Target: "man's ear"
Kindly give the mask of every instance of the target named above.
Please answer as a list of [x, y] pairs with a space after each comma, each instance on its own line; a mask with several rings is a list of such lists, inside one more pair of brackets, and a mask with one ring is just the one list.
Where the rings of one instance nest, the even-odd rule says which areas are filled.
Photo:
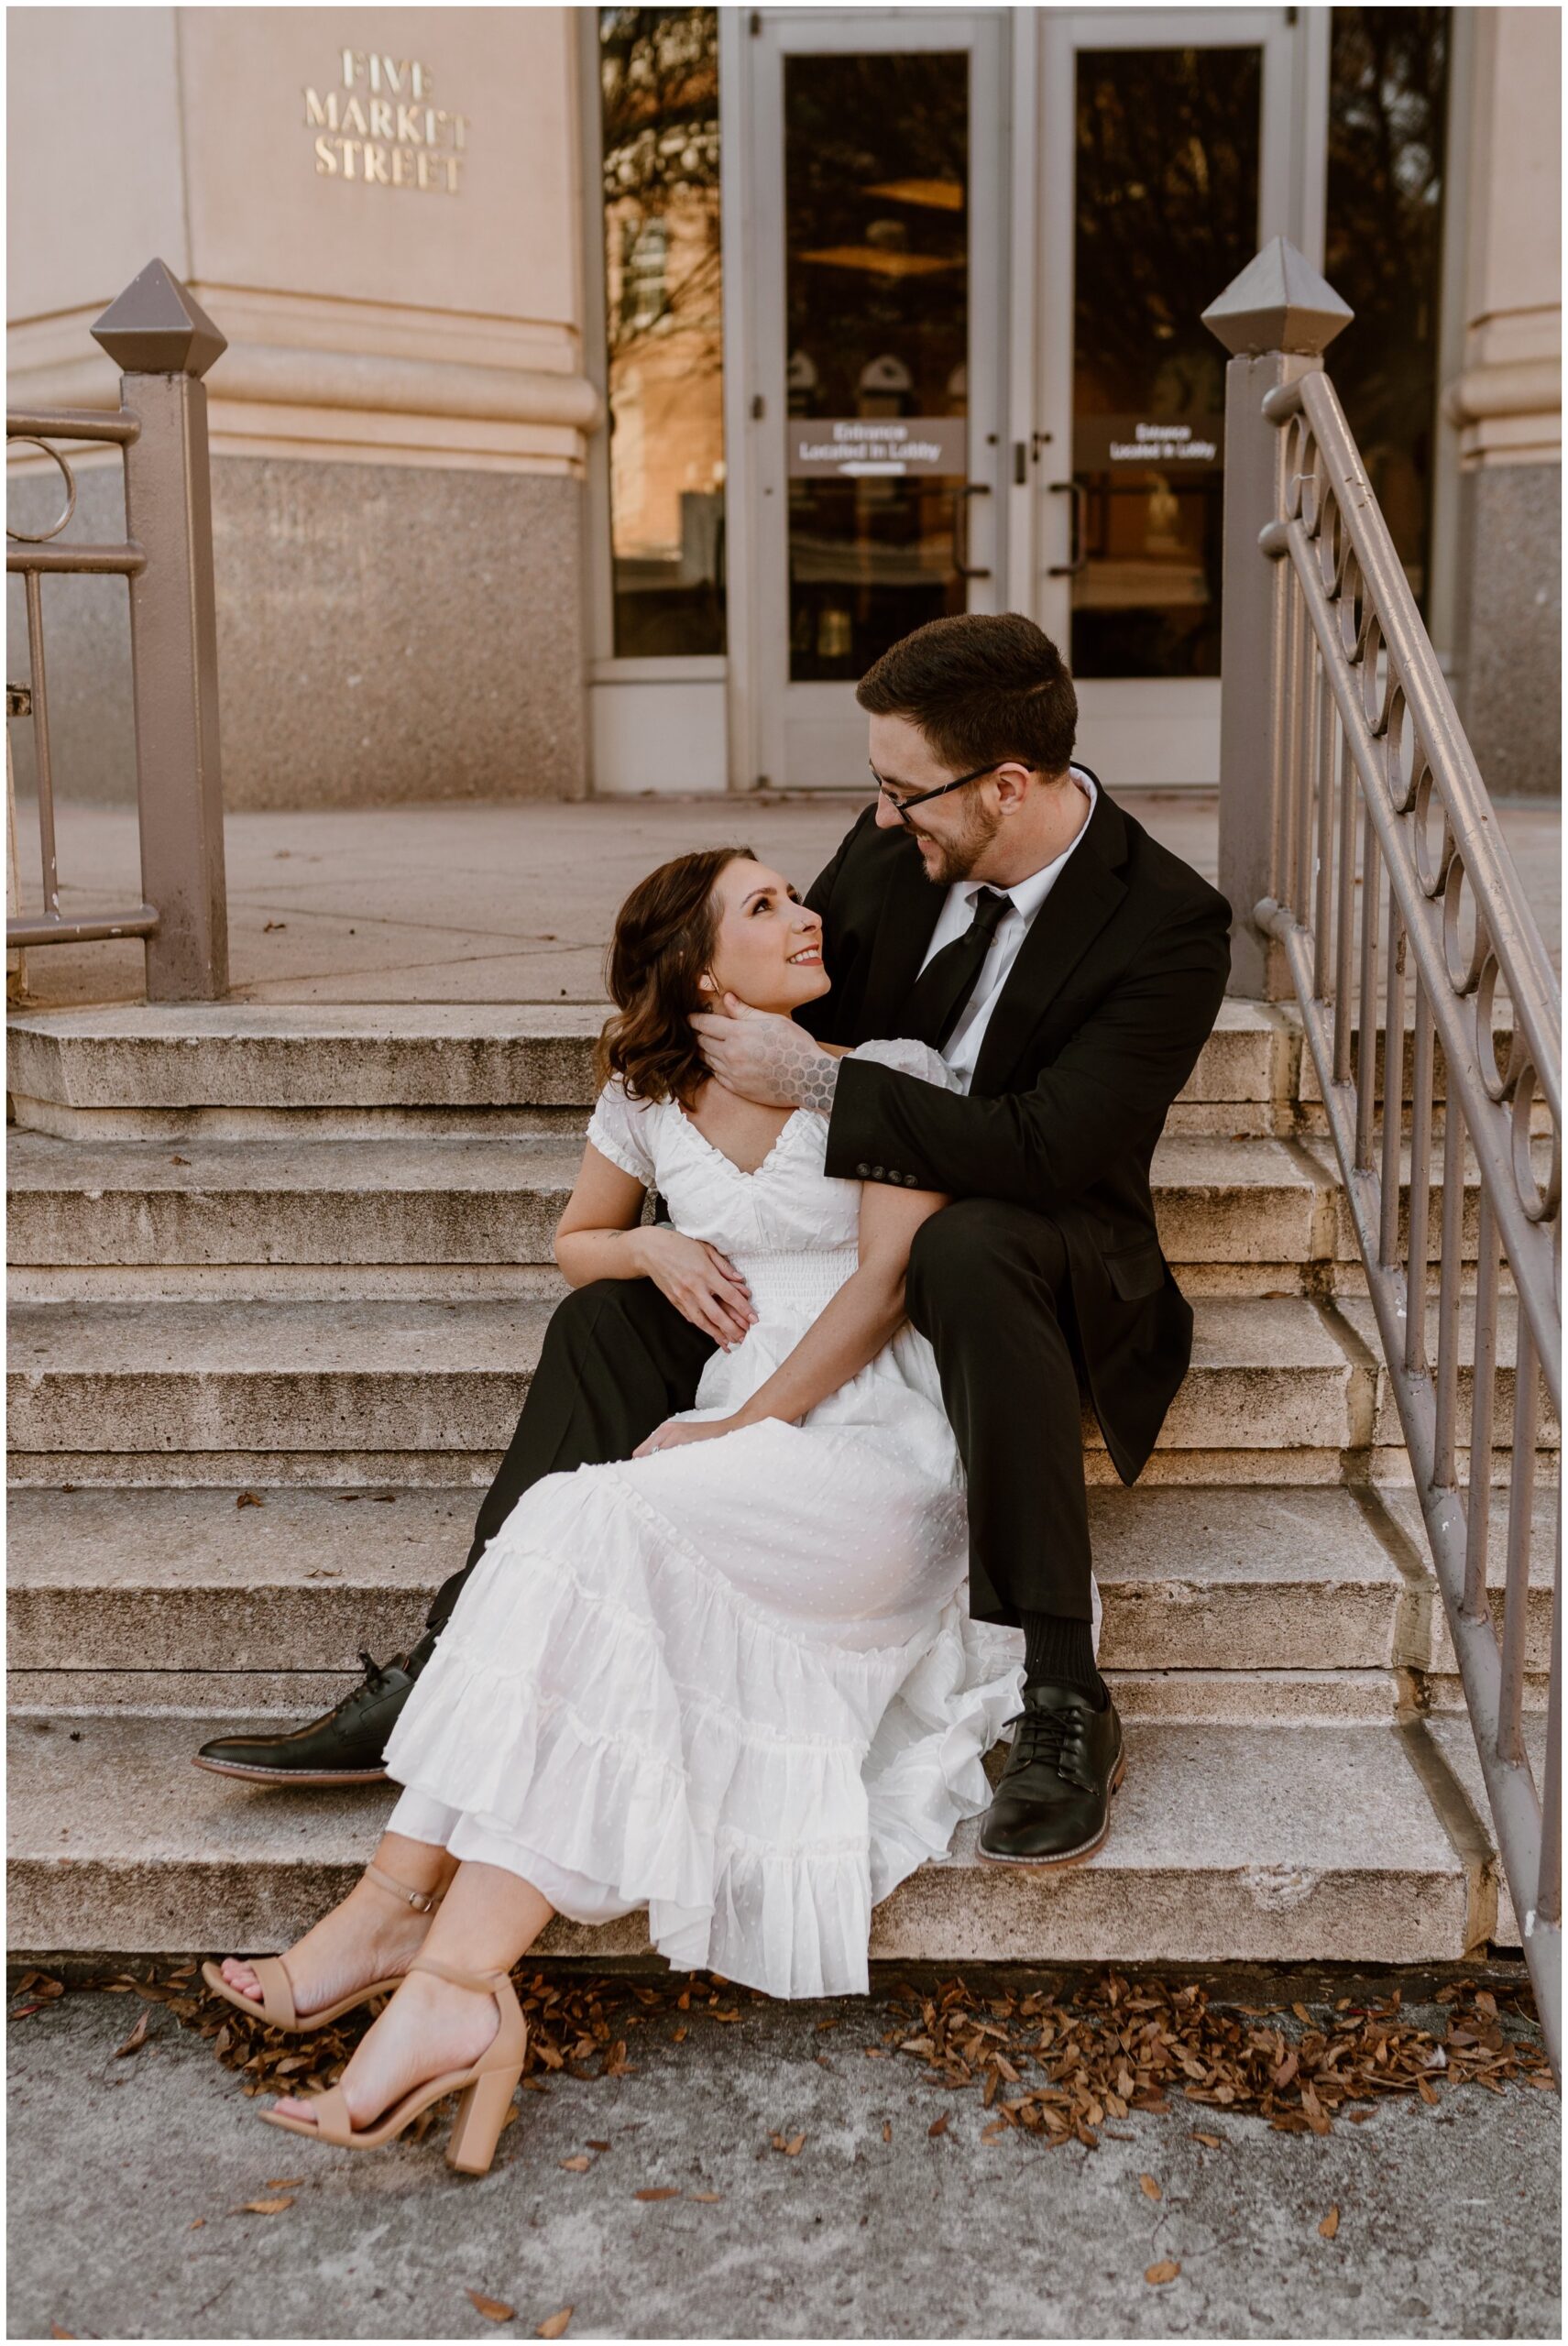
[[1031, 778], [1030, 770], [1017, 762], [1005, 762], [995, 770], [993, 780], [996, 787], [998, 811], [1003, 814], [1016, 813], [1025, 803]]

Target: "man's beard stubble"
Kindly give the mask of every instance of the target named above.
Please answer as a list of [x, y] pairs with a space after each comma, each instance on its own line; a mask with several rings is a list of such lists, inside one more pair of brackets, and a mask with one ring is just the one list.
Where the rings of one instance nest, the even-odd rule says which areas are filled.
[[970, 806], [964, 831], [954, 840], [940, 839], [916, 826], [912, 827], [919, 839], [938, 850], [938, 860], [934, 868], [922, 857], [923, 872], [933, 885], [947, 888], [970, 877], [976, 863], [997, 834], [1001, 819], [999, 816], [987, 817], [982, 808]]

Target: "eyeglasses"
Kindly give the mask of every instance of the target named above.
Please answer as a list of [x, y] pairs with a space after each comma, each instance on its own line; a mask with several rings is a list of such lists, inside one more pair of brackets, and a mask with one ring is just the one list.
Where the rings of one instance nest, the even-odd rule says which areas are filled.
[[1001, 762], [992, 762], [986, 766], [932, 789], [904, 796], [897, 795], [894, 788], [879, 774], [873, 764], [870, 768], [879, 792], [909, 828], [908, 810], [962, 787], [994, 772]]

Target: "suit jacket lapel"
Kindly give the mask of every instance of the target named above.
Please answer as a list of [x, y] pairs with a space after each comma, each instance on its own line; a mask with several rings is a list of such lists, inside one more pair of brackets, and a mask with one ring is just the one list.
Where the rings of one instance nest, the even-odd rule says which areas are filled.
[[971, 1090], [976, 1095], [994, 1095], [1004, 1088], [1030, 1038], [1068, 975], [1127, 893], [1119, 870], [1127, 856], [1124, 817], [1101, 784], [1085, 833], [1031, 926], [986, 1026]]
[[904, 1031], [898, 1024], [946, 899], [946, 891], [926, 880], [919, 856], [913, 844], [899, 843], [903, 851], [890, 855], [886, 888], [876, 933], [857, 1040], [894, 1038]]

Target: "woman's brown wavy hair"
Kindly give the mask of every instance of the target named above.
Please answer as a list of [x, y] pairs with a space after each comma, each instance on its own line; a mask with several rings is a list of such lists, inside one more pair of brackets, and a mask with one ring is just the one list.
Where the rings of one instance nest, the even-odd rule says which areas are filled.
[[737, 846], [692, 852], [663, 864], [634, 887], [617, 915], [607, 963], [607, 988], [616, 1008], [599, 1036], [595, 1058], [598, 1080], [619, 1076], [632, 1097], [648, 1102], [675, 1101], [689, 1108], [708, 1074], [688, 1020], [706, 1002], [697, 981], [710, 965], [718, 924], [714, 892], [719, 875], [733, 861], [751, 859], [751, 850]]

